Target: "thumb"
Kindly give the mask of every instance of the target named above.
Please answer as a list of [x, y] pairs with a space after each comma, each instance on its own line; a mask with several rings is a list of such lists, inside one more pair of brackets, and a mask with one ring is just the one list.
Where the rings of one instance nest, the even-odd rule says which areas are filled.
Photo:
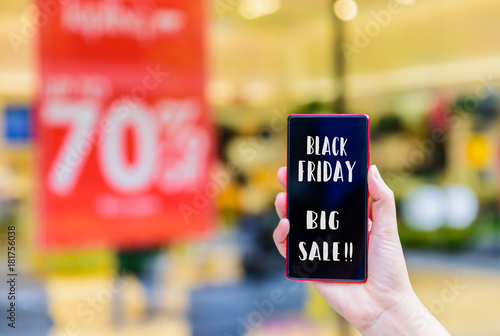
[[399, 240], [397, 230], [397, 223], [395, 201], [393, 192], [383, 180], [376, 166], [372, 165], [369, 170], [368, 175], [368, 186], [369, 192], [373, 200], [371, 207], [371, 218], [373, 223], [372, 232], [370, 233], [385, 239], [390, 238], [395, 238]]

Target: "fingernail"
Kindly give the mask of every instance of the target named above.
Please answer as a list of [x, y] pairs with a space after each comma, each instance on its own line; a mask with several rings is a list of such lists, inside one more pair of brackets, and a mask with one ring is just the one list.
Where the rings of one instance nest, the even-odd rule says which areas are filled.
[[383, 182], [383, 180], [377, 167], [376, 166], [376, 165], [371, 166], [373, 167], [374, 171], [374, 177], [378, 180], [382, 182]]

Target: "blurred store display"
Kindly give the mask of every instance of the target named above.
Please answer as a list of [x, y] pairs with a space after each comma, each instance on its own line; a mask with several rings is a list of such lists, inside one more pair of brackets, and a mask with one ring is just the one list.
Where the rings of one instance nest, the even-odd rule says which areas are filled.
[[[442, 1], [320, 0], [306, 3], [300, 0], [216, 0], [207, 2], [110, 0], [38, 1], [41, 11], [30, 0], [0, 2], [0, 94], [0, 234], [4, 237], [9, 226], [15, 226], [21, 248], [19, 316], [26, 334], [46, 334], [113, 335], [341, 335], [345, 330], [329, 307], [305, 286], [281, 280], [285, 267], [270, 238], [277, 220], [272, 206], [277, 192], [284, 191], [275, 178], [278, 167], [286, 165], [286, 117], [291, 113], [367, 113], [371, 121], [371, 159], [395, 193], [399, 214], [399, 231], [416, 291], [430, 310], [450, 280], [464, 281], [468, 289], [436, 313], [453, 335], [498, 335], [498, 256], [500, 252], [500, 70], [498, 2], [487, 0]], [[92, 141], [88, 155], [70, 156], [70, 144], [76, 129]], [[60, 158], [84, 164], [67, 176], [76, 178], [58, 180], [54, 165]], [[49, 251], [40, 246], [41, 221], [40, 200], [47, 202], [46, 230], [55, 248]], [[273, 314], [266, 313], [272, 290], [282, 290], [287, 300], [273, 306]], [[124, 108], [123, 94], [137, 102], [127, 118], [121, 118]], [[112, 137], [101, 128], [107, 120], [119, 131]], [[6, 242], [0, 238], [0, 248], [5, 250]], [[87, 154], [86, 143], [79, 146]], [[40, 161], [40, 148], [46, 157]]]

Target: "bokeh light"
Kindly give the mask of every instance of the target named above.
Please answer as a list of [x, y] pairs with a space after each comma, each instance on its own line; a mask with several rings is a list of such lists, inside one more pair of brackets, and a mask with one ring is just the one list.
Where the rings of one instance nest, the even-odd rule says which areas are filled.
[[333, 5], [335, 14], [338, 18], [344, 21], [349, 21], [353, 19], [357, 16], [358, 11], [358, 7], [355, 1], [351, 0], [336, 0]]
[[278, 11], [281, 5], [281, 0], [242, 0], [239, 5], [239, 12], [241, 16], [247, 19], [255, 19], [262, 16], [274, 13], [274, 12]]

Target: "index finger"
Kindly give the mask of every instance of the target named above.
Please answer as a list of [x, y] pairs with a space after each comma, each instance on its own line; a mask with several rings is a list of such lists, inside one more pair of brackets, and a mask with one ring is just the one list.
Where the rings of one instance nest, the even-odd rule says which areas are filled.
[[284, 189], [287, 190], [287, 167], [280, 167], [277, 174], [278, 180]]

